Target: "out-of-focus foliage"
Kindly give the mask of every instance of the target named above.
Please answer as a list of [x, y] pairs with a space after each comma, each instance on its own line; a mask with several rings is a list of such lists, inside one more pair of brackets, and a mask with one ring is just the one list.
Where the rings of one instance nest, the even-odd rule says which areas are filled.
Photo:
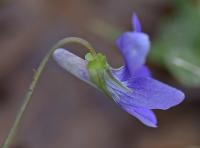
[[184, 84], [191, 86], [200, 86], [200, 2], [196, 1], [182, 0], [172, 1], [171, 2], [174, 8], [173, 14], [167, 20], [163, 20], [163, 24], [161, 25], [157, 35], [151, 51], [150, 60], [159, 64], [164, 65], [178, 80]]
[[90, 24], [87, 29], [91, 32], [107, 40], [107, 41], [111, 41], [112, 42], [125, 31], [121, 30], [123, 29], [114, 25], [99, 19], [95, 19], [93, 20], [88, 24]]

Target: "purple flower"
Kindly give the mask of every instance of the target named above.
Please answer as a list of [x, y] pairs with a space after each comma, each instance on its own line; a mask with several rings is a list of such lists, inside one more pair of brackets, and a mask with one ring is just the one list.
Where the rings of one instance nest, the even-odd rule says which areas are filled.
[[126, 32], [119, 37], [116, 42], [119, 49], [123, 57], [125, 65], [118, 69], [114, 69], [110, 67], [106, 60], [105, 56], [99, 53], [95, 55], [90, 53], [86, 54], [86, 61], [67, 51], [62, 49], [57, 49], [54, 53], [54, 57], [58, 64], [65, 69], [74, 75], [88, 83], [104, 92], [107, 96], [112, 97], [115, 102], [122, 108], [130, 114], [138, 119], [143, 123], [148, 126], [153, 127], [157, 127], [157, 121], [156, 117], [151, 109], [158, 109], [165, 110], [177, 105], [182, 102], [185, 96], [182, 92], [170, 86], [156, 80], [152, 78], [149, 69], [144, 65], [150, 48], [150, 43], [148, 35], [142, 32], [140, 23], [136, 15], [133, 15], [132, 22], [134, 31]]
[[152, 78], [148, 68], [144, 64], [148, 53], [150, 48], [150, 43], [148, 35], [142, 32], [141, 31], [141, 26], [139, 21], [136, 15], [133, 15], [132, 22], [133, 26], [135, 30], [130, 32], [126, 32], [119, 37], [116, 42], [119, 49], [124, 59], [125, 65], [118, 69], [112, 71], [114, 77], [130, 90], [130, 92], [124, 89], [121, 89], [109, 81], [106, 81], [107, 85], [107, 88], [112, 95], [113, 99], [125, 110], [132, 115], [137, 118], [143, 123], [148, 126], [153, 127], [157, 127], [157, 121], [156, 117], [151, 109], [160, 109], [165, 110], [178, 104], [182, 102], [185, 96], [182, 92], [170, 86], [156, 80]]

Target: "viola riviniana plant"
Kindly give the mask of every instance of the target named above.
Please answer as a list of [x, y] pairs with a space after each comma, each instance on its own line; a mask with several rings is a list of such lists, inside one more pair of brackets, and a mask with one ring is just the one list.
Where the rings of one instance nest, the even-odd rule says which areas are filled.
[[157, 109], [166, 110], [181, 103], [185, 97], [183, 93], [179, 90], [152, 78], [151, 74], [148, 68], [144, 65], [150, 48], [150, 43], [149, 36], [141, 31], [141, 26], [139, 21], [136, 15], [133, 15], [132, 20], [133, 27], [134, 31], [125, 32], [117, 39], [116, 43], [121, 53], [124, 60], [124, 66], [117, 69], [112, 68], [107, 62], [106, 58], [103, 54], [99, 53], [95, 54], [87, 53], [84, 60], [68, 51], [61, 48], [57, 49], [54, 53], [54, 58], [58, 63], [62, 67], [74, 75], [95, 87], [100, 90], [108, 96], [112, 98], [120, 107], [149, 127], [157, 127], [157, 120], [155, 115], [151, 109]]

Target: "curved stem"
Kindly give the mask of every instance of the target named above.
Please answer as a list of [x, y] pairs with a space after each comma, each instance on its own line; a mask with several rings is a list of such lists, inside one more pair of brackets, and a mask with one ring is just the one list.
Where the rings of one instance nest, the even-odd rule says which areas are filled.
[[6, 139], [5, 140], [2, 146], [2, 148], [9, 148], [15, 136], [18, 129], [19, 129], [20, 125], [21, 122], [25, 112], [31, 100], [33, 92], [40, 77], [49, 59], [53, 53], [56, 49], [65, 45], [65, 44], [72, 43], [77, 43], [81, 44], [87, 48], [93, 55], [96, 55], [96, 53], [93, 47], [85, 40], [80, 38], [74, 37], [67, 37], [69, 38], [65, 38], [57, 43], [56, 45], [52, 47], [40, 64], [35, 73], [33, 79], [32, 83], [30, 85], [28, 90], [26, 94], [23, 102], [21, 107], [20, 108], [19, 112], [18, 112], [15, 120], [14, 123], [11, 128]]

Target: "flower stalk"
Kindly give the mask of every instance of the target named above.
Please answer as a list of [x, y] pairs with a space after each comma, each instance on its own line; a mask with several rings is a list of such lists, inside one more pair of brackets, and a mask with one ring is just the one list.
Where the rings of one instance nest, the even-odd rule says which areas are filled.
[[16, 116], [16, 118], [2, 146], [2, 148], [9, 148], [19, 128], [24, 115], [32, 98], [33, 93], [40, 78], [48, 61], [55, 50], [69, 43], [77, 43], [82, 45], [86, 47], [93, 56], [97, 55], [94, 49], [89, 42], [83, 39], [75, 37], [68, 37], [61, 40], [50, 49], [50, 50], [44, 58], [35, 72], [33, 79], [31, 83], [20, 108]]

